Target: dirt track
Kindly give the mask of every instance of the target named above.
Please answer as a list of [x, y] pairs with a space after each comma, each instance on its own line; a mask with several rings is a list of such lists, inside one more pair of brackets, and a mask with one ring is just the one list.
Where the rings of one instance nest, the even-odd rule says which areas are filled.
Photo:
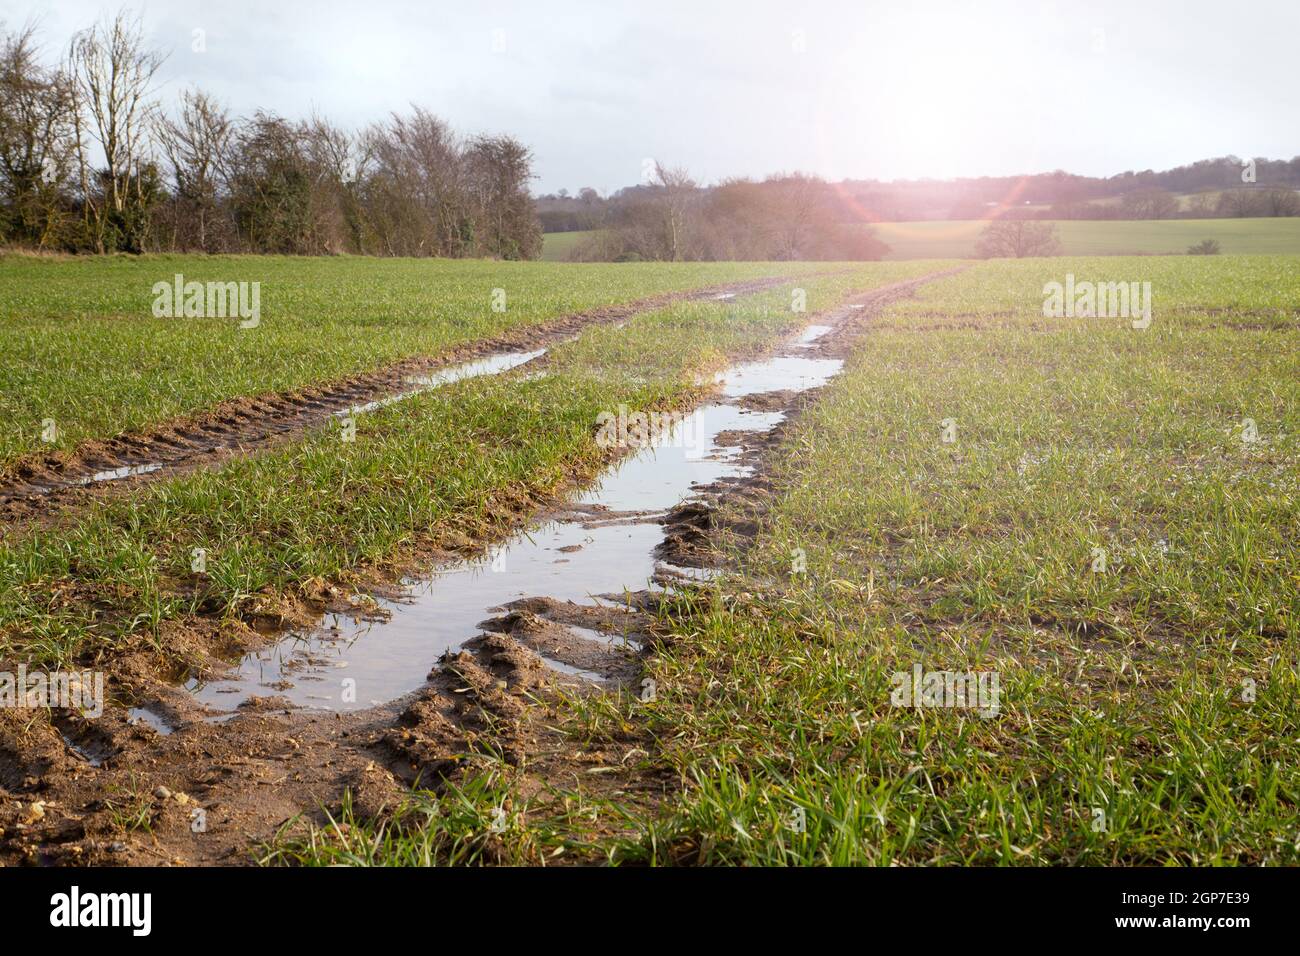
[[[775, 277], [665, 294], [574, 314], [455, 348], [439, 355], [414, 357], [375, 371], [308, 389], [228, 400], [199, 415], [166, 422], [147, 430], [83, 444], [72, 452], [29, 457], [12, 465], [0, 479], [0, 523], [43, 517], [56, 507], [72, 504], [234, 456], [248, 454], [288, 440], [350, 408], [410, 391], [410, 379], [496, 353], [537, 349], [558, 343], [591, 326], [615, 322], [680, 301], [696, 301], [724, 294], [745, 295], [790, 281], [789, 277]], [[97, 474], [135, 468], [151, 470], [106, 481], [93, 481]]]
[[[95, 721], [59, 713], [51, 720], [23, 711], [0, 711], [0, 859], [8, 863], [132, 865], [246, 863], [250, 847], [271, 837], [289, 819], [337, 806], [347, 790], [360, 817], [383, 816], [416, 781], [433, 788], [485, 751], [501, 754], [539, 783], [617, 787], [630, 799], [657, 800], [675, 782], [638, 778], [626, 772], [590, 776], [589, 769], [620, 767], [627, 754], [577, 749], [552, 727], [554, 690], [597, 694], [637, 678], [637, 655], [618, 654], [568, 629], [574, 626], [627, 637], [645, 653], [653, 646], [654, 593], [640, 592], [625, 609], [582, 606], [538, 596], [503, 607], [486, 634], [432, 664], [427, 686], [392, 703], [351, 713], [293, 710], [273, 697], [248, 701], [235, 717], [219, 721], [188, 693], [156, 672], [144, 650], [104, 664], [116, 702]], [[674, 513], [667, 522], [664, 548], [678, 564], [708, 564], [715, 499], [739, 493], [761, 508], [762, 471], [743, 482], [724, 484]], [[814, 346], [818, 357], [844, 357], [877, 311], [935, 275], [856, 296], [861, 308], [835, 310], [833, 329]], [[206, 655], [220, 647], [223, 633], [214, 621], [190, 622], [164, 638]], [[546, 665], [538, 653], [603, 677], [603, 685], [571, 677]], [[791, 412], [814, 397], [809, 394], [764, 396], [772, 409]], [[753, 462], [775, 441], [784, 425], [745, 442]], [[169, 733], [128, 717], [127, 705], [147, 708]]]

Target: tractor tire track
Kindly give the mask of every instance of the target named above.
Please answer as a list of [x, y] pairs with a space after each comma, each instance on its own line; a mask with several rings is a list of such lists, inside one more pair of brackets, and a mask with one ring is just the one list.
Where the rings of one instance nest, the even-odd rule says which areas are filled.
[[315, 387], [226, 400], [201, 413], [168, 421], [137, 432], [86, 442], [70, 452], [31, 456], [17, 461], [0, 474], [0, 524], [45, 516], [57, 505], [80, 503], [103, 493], [260, 450], [291, 439], [349, 409], [391, 399], [411, 390], [410, 378], [433, 374], [463, 363], [501, 353], [546, 348], [577, 335], [586, 328], [617, 322], [676, 303], [756, 293], [789, 282], [798, 277], [780, 276], [661, 294], [623, 304], [595, 308], [455, 347], [436, 356], [418, 356], [372, 371]]

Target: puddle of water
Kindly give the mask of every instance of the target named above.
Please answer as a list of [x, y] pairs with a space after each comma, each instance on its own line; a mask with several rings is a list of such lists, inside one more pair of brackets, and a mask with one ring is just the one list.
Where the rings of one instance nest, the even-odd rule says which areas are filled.
[[[345, 616], [329, 615], [318, 628], [294, 635], [243, 658], [235, 678], [187, 686], [200, 702], [227, 711], [251, 695], [282, 695], [302, 707], [352, 711], [384, 703], [425, 685], [427, 674], [443, 652], [457, 648], [481, 632], [477, 625], [501, 613], [500, 607], [520, 598], [541, 596], [588, 605], [600, 603], [595, 596], [649, 588], [657, 567], [669, 568], [652, 557], [665, 532], [656, 519], [691, 495], [693, 486], [747, 473], [734, 446], [718, 446], [715, 437], [724, 430], [767, 430], [783, 420], [782, 412], [748, 412], [724, 402], [697, 408], [655, 443], [618, 463], [596, 485], [572, 501], [576, 506], [601, 506], [616, 512], [644, 512], [622, 523], [584, 526], [600, 519], [599, 512], [548, 522], [526, 530], [481, 560], [439, 568], [429, 579], [406, 582], [402, 598], [378, 603], [391, 617], [382, 623], [359, 622]], [[841, 361], [784, 356], [738, 366], [725, 373], [723, 393], [728, 398], [781, 389], [800, 390], [822, 385], [840, 370]], [[707, 579], [707, 570], [672, 568], [691, 578]], [[612, 636], [590, 633], [605, 643]]]
[[577, 625], [564, 625], [569, 631], [598, 645], [603, 645], [616, 648], [629, 648], [634, 646], [632, 642], [620, 634], [612, 634]]
[[69, 484], [83, 486], [95, 483], [117, 480], [128, 477], [149, 473], [158, 470], [163, 466], [160, 462], [140, 465], [126, 466], [115, 469], [101, 471], [89, 476], [73, 479]]
[[686, 579], [698, 583], [706, 583], [712, 580], [719, 574], [718, 570], [710, 568], [686, 567], [661, 561], [660, 568]]
[[163, 736], [172, 734], [175, 728], [160, 715], [146, 708], [140, 707], [130, 707], [128, 711], [128, 718], [131, 723], [142, 723], [151, 727]]
[[370, 412], [402, 401], [419, 394], [462, 380], [490, 375], [497, 375], [524, 364], [545, 354], [546, 348], [525, 352], [501, 353], [448, 368], [426, 376], [411, 376], [406, 379], [407, 383], [418, 387], [333, 413], [336, 417], [343, 417]]
[[814, 324], [807, 327], [799, 337], [794, 344], [798, 347], [807, 348], [831, 331], [831, 326]]
[[605, 474], [598, 484], [573, 500], [578, 505], [602, 505], [617, 511], [655, 511], [661, 513], [672, 508], [688, 495], [693, 484], [706, 484], [741, 472], [733, 463], [741, 451], [733, 446], [719, 447], [714, 440], [720, 432], [730, 430], [765, 430], [776, 425], [783, 416], [779, 413], [750, 413], [730, 405], [705, 405], [682, 419], [677, 428], [660, 437], [654, 444]]
[[84, 760], [92, 767], [100, 767], [107, 755], [96, 751], [92, 751], [75, 743], [67, 734], [60, 732], [61, 737], [68, 749]]
[[538, 654], [548, 667], [560, 673], [595, 683], [604, 683], [606, 679], [602, 674], [570, 665], [545, 655]]
[[782, 390], [801, 391], [820, 386], [837, 374], [842, 366], [842, 361], [838, 359], [817, 359], [783, 356], [762, 362], [740, 365], [726, 373], [723, 385], [723, 395], [732, 399], [765, 392]]

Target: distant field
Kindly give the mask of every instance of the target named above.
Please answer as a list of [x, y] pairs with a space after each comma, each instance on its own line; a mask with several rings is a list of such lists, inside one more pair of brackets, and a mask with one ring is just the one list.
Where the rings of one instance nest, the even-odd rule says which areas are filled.
[[[1264, 218], [1260, 219], [1233, 219], [1134, 221], [1056, 221], [1064, 255], [1103, 255], [1184, 253], [1189, 246], [1209, 237], [1218, 240], [1224, 254], [1300, 254], [1300, 218]], [[886, 259], [961, 258], [973, 256], [976, 239], [986, 223], [981, 220], [882, 223], [875, 225], [876, 234], [892, 248]]]
[[[1224, 254], [1300, 254], [1300, 218], [1260, 218], [1252, 219], [1231, 219], [1136, 221], [1056, 221], [1064, 255], [1183, 254], [1189, 246], [1208, 238], [1218, 239]], [[982, 220], [879, 223], [875, 227], [878, 235], [892, 248], [886, 259], [973, 258], [976, 239], [986, 223]], [[590, 231], [545, 234], [542, 260], [564, 261], [572, 249], [592, 232]]]
[[593, 233], [589, 231], [574, 231], [568, 232], [548, 233], [544, 235], [542, 260], [547, 261], [562, 261], [566, 260], [571, 250], [581, 241]]

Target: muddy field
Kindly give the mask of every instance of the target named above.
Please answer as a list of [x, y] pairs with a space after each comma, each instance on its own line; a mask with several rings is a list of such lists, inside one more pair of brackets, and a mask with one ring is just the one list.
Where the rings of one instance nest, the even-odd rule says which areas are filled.
[[[439, 790], [484, 753], [526, 771], [528, 788], [597, 780], [590, 772], [618, 764], [619, 754], [581, 746], [552, 726], [557, 706], [570, 697], [643, 695], [642, 663], [657, 641], [655, 610], [665, 595], [704, 579], [717, 564], [716, 533], [745, 533], [744, 526], [718, 527], [713, 518], [721, 497], [762, 505], [762, 450], [836, 372], [874, 314], [930, 277], [864, 291], [802, 321], [770, 343], [749, 345], [674, 406], [662, 432], [604, 449], [602, 466], [575, 471], [544, 494], [507, 488], [494, 501], [490, 532], [458, 540], [451, 551], [425, 543], [403, 555], [403, 573], [378, 568], [354, 579], [273, 597], [238, 617], [199, 614], [164, 622], [153, 639], [132, 640], [80, 663], [106, 673], [108, 703], [102, 716], [23, 710], [0, 712], [0, 850], [6, 863], [124, 865], [252, 863], [266, 843], [347, 810], [361, 821], [381, 821], [416, 788]], [[576, 315], [317, 389], [229, 402], [202, 416], [79, 448], [73, 454], [21, 463], [0, 491], [7, 536], [32, 528], [52, 529], [98, 499], [130, 502], [141, 486], [282, 445], [338, 416], [358, 416], [466, 377], [545, 375], [548, 347], [576, 338], [591, 326], [624, 322], [682, 300], [726, 302], [779, 285], [778, 277], [680, 293]], [[609, 783], [652, 805], [668, 781], [619, 777]]]
[[[1140, 260], [1162, 289], [1153, 324], [1047, 315], [1040, 295], [1061, 262], [870, 264], [709, 280], [570, 313], [540, 310], [511, 329], [286, 392], [218, 374], [213, 407], [40, 455], [11, 455], [0, 494], [1, 673], [74, 674], [81, 689], [103, 679], [103, 710], [18, 703], [0, 709], [0, 861], [14, 865], [624, 864], [1291, 863], [1296, 782], [1291, 738], [1296, 716], [1296, 479], [1294, 262], [1264, 257], [1237, 261]], [[933, 672], [983, 680], [949, 707], [898, 701]], [[146, 368], [144, 376], [211, 375], [203, 341], [225, 329], [186, 327], [186, 369]], [[74, 431], [102, 427], [92, 402]], [[1094, 260], [1067, 269], [1104, 275]], [[114, 319], [119, 338], [142, 332]]]

